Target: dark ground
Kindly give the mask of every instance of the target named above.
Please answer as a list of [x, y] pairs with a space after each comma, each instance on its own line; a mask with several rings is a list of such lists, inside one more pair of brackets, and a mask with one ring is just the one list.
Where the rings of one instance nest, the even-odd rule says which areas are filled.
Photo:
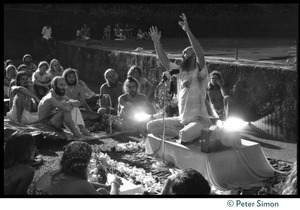
[[[162, 184], [171, 173], [167, 170], [160, 171], [154, 168], [152, 168], [152, 164], [157, 160], [151, 156], [145, 154], [144, 150], [140, 149], [132, 152], [129, 151], [125, 152], [118, 152], [113, 149], [109, 152], [102, 152], [108, 154], [110, 158], [119, 162], [123, 162], [135, 167], [139, 168], [143, 168], [147, 172], [151, 172], [154, 178]], [[29, 189], [30, 190], [33, 185], [45, 172], [51, 168], [55, 168], [59, 166], [60, 159], [63, 152], [62, 147], [69, 142], [66, 141], [46, 141], [39, 147], [40, 155], [44, 160], [42, 164], [35, 166], [36, 171], [34, 179]], [[282, 178], [275, 178], [270, 179], [266, 180], [264, 187], [257, 187], [253, 188], [241, 189], [239, 193], [241, 193], [244, 195], [255, 195], [278, 194], [281, 186]], [[274, 155], [274, 153], [266, 152], [266, 156], [269, 162], [276, 170], [284, 172], [289, 172], [292, 167], [292, 162], [281, 159], [270, 155]], [[112, 138], [112, 139], [121, 143], [132, 141], [135, 142], [144, 142], [145, 138], [140, 136], [136, 134], [129, 134], [127, 135], [118, 135]], [[94, 151], [99, 151], [99, 148], [96, 146], [104, 143], [100, 140], [93, 140], [87, 141], [92, 147]], [[268, 141], [268, 145], [272, 145], [275, 141]], [[261, 144], [264, 151], [266, 144]], [[121, 177], [125, 174], [120, 174]], [[285, 145], [282, 142], [281, 145]], [[284, 147], [280, 149], [286, 149]], [[284, 151], [288, 153], [290, 151]]]

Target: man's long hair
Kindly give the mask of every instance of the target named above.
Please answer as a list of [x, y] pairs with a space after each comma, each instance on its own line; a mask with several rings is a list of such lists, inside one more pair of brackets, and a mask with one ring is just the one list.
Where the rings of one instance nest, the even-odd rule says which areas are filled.
[[136, 84], [137, 90], [139, 89], [139, 83], [135, 78], [131, 76], [127, 76], [127, 79], [124, 81], [123, 90], [124, 93], [128, 94], [128, 87], [127, 89], [128, 83], [133, 82]]
[[67, 75], [73, 73], [75, 74], [75, 82], [76, 80], [75, 85], [78, 85], [79, 82], [78, 73], [76, 69], [68, 68], [66, 69], [65, 70], [62, 75], [62, 76], [65, 80], [68, 85], [67, 79]]
[[[223, 79], [220, 72], [216, 70], [215, 70], [210, 73], [210, 77], [215, 76], [219, 77], [218, 78], [221, 82], [223, 85]], [[214, 87], [214, 86], [210, 81], [208, 84], [208, 89], [210, 89]]]
[[25, 75], [29, 77], [28, 73], [25, 71], [21, 71], [17, 73], [16, 78], [16, 86], [20, 86], [20, 81], [21, 77]]
[[33, 137], [30, 134], [23, 131], [16, 131], [16, 132], [12, 134], [12, 136], [8, 138], [4, 147], [4, 167], [5, 169], [16, 166], [16, 165], [21, 164], [27, 164], [30, 160], [30, 148], [35, 146], [35, 142]]

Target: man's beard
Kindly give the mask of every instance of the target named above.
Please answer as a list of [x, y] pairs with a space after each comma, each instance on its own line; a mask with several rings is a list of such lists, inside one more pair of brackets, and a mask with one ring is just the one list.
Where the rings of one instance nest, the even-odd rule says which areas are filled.
[[108, 86], [111, 87], [116, 87], [118, 84], [117, 80], [116, 82], [108, 82]]
[[57, 86], [54, 90], [56, 94], [60, 96], [64, 96], [65, 94], [65, 89], [59, 89]]
[[76, 80], [73, 81], [75, 82], [70, 83], [67, 79], [66, 82], [69, 87], [70, 86], [76, 86]]
[[130, 98], [134, 98], [137, 94], [136, 90], [135, 92], [130, 92], [129, 94]]
[[25, 63], [24, 61], [25, 65], [29, 66], [31, 62], [32, 61], [25, 61]]
[[190, 66], [191, 67], [193, 63], [195, 58], [194, 56], [191, 56], [186, 59], [181, 62], [180, 66], [183, 71], [187, 71], [190, 70]]

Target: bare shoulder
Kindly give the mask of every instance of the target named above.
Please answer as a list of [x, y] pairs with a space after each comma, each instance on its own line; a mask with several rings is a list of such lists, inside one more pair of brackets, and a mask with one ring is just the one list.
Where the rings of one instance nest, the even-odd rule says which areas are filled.
[[118, 97], [118, 101], [121, 103], [125, 102], [126, 96], [126, 94], [123, 94]]

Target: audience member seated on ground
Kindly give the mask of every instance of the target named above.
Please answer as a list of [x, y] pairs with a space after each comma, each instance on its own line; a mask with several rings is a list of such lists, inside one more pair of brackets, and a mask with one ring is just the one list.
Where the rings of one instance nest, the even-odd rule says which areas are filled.
[[82, 86], [78, 84], [79, 78], [76, 70], [71, 68], [69, 68], [64, 71], [62, 76], [65, 80], [67, 85], [66, 88], [65, 95], [71, 99], [77, 100], [80, 101], [82, 109], [81, 108], [81, 113], [84, 121], [89, 120], [94, 120], [99, 118], [100, 116], [101, 115], [96, 112], [92, 111], [92, 110], [86, 102], [84, 90]]
[[24, 124], [30, 124], [38, 122], [38, 117], [37, 113], [35, 113], [31, 112], [31, 105], [32, 107], [31, 101], [32, 97], [35, 101], [36, 105], [36, 107], [39, 102], [39, 101], [38, 97], [29, 90], [28, 89], [28, 76], [27, 72], [23, 71], [17, 73], [16, 80], [16, 86], [13, 86], [11, 90], [10, 97], [10, 101], [9, 105], [10, 111], [6, 113], [6, 117], [11, 120]]
[[104, 36], [103, 34], [103, 39], [106, 40], [111, 40], [111, 27], [112, 26], [108, 25], [104, 28], [103, 32]]
[[8, 59], [4, 62], [5, 64], [5, 68], [9, 65], [15, 65], [14, 61], [10, 59]]
[[84, 135], [90, 135], [86, 128], [80, 111], [78, 107], [81, 105], [80, 101], [71, 99], [65, 95], [66, 87], [66, 83], [65, 79], [61, 76], [56, 76], [51, 82], [51, 89], [46, 96], [43, 97], [39, 104], [38, 108], [38, 112], [39, 122], [47, 124], [55, 128], [60, 131], [63, 126], [70, 130], [76, 138], [80, 138]]
[[36, 63], [35, 65], [32, 60], [32, 56], [29, 54], [25, 54], [23, 57], [22, 62], [23, 60], [23, 65], [24, 63], [27, 67], [27, 69], [29, 76], [33, 76], [32, 75], [37, 69]]
[[120, 28], [119, 23], [116, 23], [114, 29], [113, 28], [114, 34], [114, 38], [117, 39], [125, 39], [125, 37], [123, 33], [123, 29], [121, 29], [121, 26]]
[[7, 66], [4, 72], [4, 96], [5, 98], [9, 98], [9, 87], [12, 80], [15, 80], [17, 73], [16, 67], [13, 65], [11, 64]]
[[214, 71], [210, 73], [210, 81], [208, 84], [208, 91], [207, 93], [213, 109], [217, 114], [220, 119], [224, 120], [228, 117], [229, 111], [229, 107], [231, 103], [231, 101], [230, 97], [227, 93], [223, 86], [223, 80], [219, 71], [214, 70]]
[[49, 92], [50, 87], [50, 83], [52, 79], [50, 74], [46, 71], [49, 69], [49, 64], [45, 61], [41, 61], [38, 66], [38, 69], [34, 73], [32, 76], [32, 80], [35, 92], [38, 98], [41, 99]]
[[36, 149], [34, 138], [30, 134], [18, 131], [14, 132], [7, 140], [4, 147], [4, 195], [26, 195], [29, 186], [33, 180], [35, 172], [33, 168], [30, 165], [31, 162], [34, 161], [34, 156]]
[[92, 150], [91, 146], [87, 143], [82, 141], [73, 141], [64, 147], [64, 151], [60, 161], [60, 167], [57, 169], [52, 169], [45, 173], [35, 184], [33, 188], [35, 194], [46, 195], [44, 194], [53, 195], [110, 195], [115, 195], [119, 194], [120, 185], [123, 184], [121, 179], [115, 175], [109, 185], [102, 184], [93, 182], [89, 182], [88, 177], [88, 167], [92, 154]]
[[[89, 106], [90, 106], [91, 110], [97, 112], [97, 111], [99, 108], [98, 101], [100, 97], [99, 94], [97, 94], [91, 90], [89, 88], [84, 81], [79, 79], [78, 85], [79, 85], [83, 88], [86, 101]], [[78, 72], [77, 69], [76, 72]]]
[[29, 77], [30, 75], [29, 76], [30, 71], [29, 73], [27, 66], [24, 64], [20, 64], [17, 69], [18, 73], [20, 71], [24, 71], [28, 73]]
[[[165, 122], [165, 135], [175, 138], [178, 138], [177, 142], [183, 144], [191, 142], [200, 137], [202, 130], [207, 129], [212, 125], [209, 117], [205, 103], [208, 82], [209, 80], [209, 75], [205, 60], [203, 49], [198, 41], [189, 28], [186, 16], [183, 12], [180, 18], [179, 25], [186, 33], [191, 45], [183, 50], [182, 54], [183, 60], [180, 66], [174, 63], [171, 63], [163, 48], [160, 40], [161, 36], [161, 32], [158, 31], [157, 27], [150, 27], [150, 34], [160, 61], [167, 70], [177, 69], [181, 69], [178, 75], [176, 73], [178, 89], [178, 104], [179, 116], [172, 117], [168, 117], [164, 120], [162, 119], [158, 119], [150, 121], [147, 126], [148, 132], [159, 137], [163, 134]], [[171, 78], [171, 74], [167, 71], [163, 73], [169, 79]]]
[[[28, 75], [27, 66], [25, 64], [21, 64], [17, 69], [19, 69], [16, 71], [20, 72], [21, 71], [25, 71], [27, 73], [28, 77], [28, 82], [27, 89], [34, 94], [35, 94], [35, 93], [32, 81], [32, 77]], [[12, 80], [11, 81], [9, 87], [9, 94], [10, 96], [11, 92], [12, 87], [16, 85], [16, 80], [14, 79]]]
[[146, 96], [150, 102], [151, 101], [153, 100], [154, 87], [152, 83], [148, 81], [145, 77], [142, 76], [142, 72], [141, 68], [135, 65], [133, 65], [129, 70], [127, 74], [127, 76], [131, 76], [135, 78], [139, 83], [139, 87], [138, 92], [141, 94], [146, 95]]
[[77, 40], [81, 40], [82, 39], [80, 30], [76, 30], [76, 34], [75, 39]]
[[[118, 76], [117, 72], [113, 69], [107, 69], [104, 74], [104, 77], [106, 81], [106, 83], [102, 84], [100, 88], [100, 95], [102, 96], [100, 100], [100, 107], [98, 111], [98, 113], [104, 113], [108, 114], [110, 113], [113, 115], [117, 115], [118, 111], [118, 99], [123, 93], [123, 85], [118, 80]], [[106, 96], [109, 94], [110, 98]]]
[[137, 38], [137, 39], [144, 40], [149, 40], [150, 38], [149, 34], [147, 32], [143, 32], [142, 29], [138, 29]]
[[50, 66], [48, 70], [47, 71], [51, 76], [51, 80], [56, 76], [62, 76], [64, 70], [60, 63], [57, 59], [52, 59], [49, 66]]
[[124, 35], [126, 38], [127, 39], [132, 39], [133, 38], [132, 34], [133, 28], [131, 28], [130, 29], [129, 24], [126, 24], [123, 30], [124, 31]]
[[201, 173], [193, 169], [189, 168], [187, 169], [182, 169], [177, 173], [169, 176], [163, 189], [161, 194], [164, 195], [210, 195], [211, 189], [211, 188], [208, 182], [203, 176]]
[[86, 25], [88, 24], [83, 24], [82, 29], [81, 27], [80, 33], [81, 39], [85, 40], [89, 40], [90, 38], [90, 28]]
[[[146, 134], [146, 126], [147, 122], [151, 119], [155, 111], [152, 105], [146, 96], [138, 93], [139, 84], [137, 80], [129, 75], [124, 83], [124, 94], [118, 98], [118, 116], [122, 118], [125, 122], [124, 130], [138, 130], [142, 134]], [[140, 116], [138, 118], [137, 114], [147, 114], [149, 118], [145, 119], [141, 119]]]
[[42, 35], [41, 41], [44, 46], [44, 47], [46, 50], [46, 52], [45, 53], [49, 55], [50, 53], [50, 55], [54, 55], [54, 51], [55, 41], [52, 37], [52, 29], [50, 25], [48, 24], [46, 25], [42, 28], [41, 36]]
[[287, 177], [284, 183], [282, 190], [282, 195], [298, 195], [297, 175], [297, 161], [295, 161], [293, 165], [292, 169], [290, 173]]

